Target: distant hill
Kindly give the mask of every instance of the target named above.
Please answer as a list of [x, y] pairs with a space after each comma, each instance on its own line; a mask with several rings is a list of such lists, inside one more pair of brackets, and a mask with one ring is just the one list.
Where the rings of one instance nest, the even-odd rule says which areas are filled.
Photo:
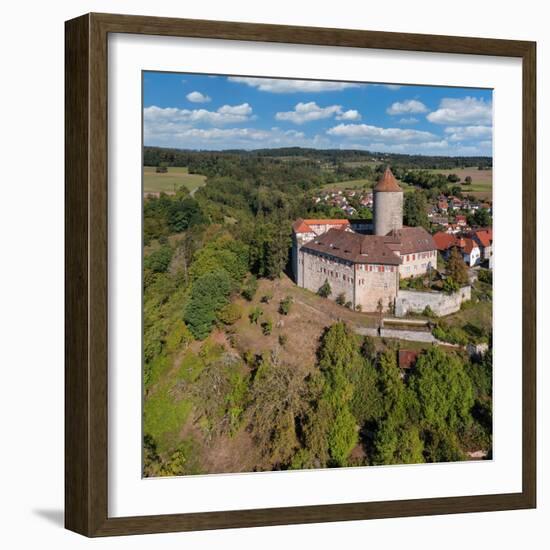
[[187, 166], [191, 163], [200, 160], [212, 159], [242, 157], [251, 159], [256, 158], [272, 159], [282, 161], [309, 162], [318, 162], [334, 165], [345, 163], [368, 163], [372, 165], [388, 164], [396, 168], [450, 169], [476, 166], [482, 169], [492, 168], [492, 157], [484, 156], [461, 156], [457, 157], [422, 155], [411, 155], [392, 153], [386, 153], [358, 150], [320, 149], [293, 147], [250, 150], [231, 150], [209, 151], [144, 146], [144, 166], [156, 166], [160, 163], [165, 163], [171, 166]]

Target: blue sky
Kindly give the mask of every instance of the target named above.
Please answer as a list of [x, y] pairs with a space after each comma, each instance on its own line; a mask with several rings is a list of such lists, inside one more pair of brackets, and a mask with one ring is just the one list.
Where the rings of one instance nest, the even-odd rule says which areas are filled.
[[143, 72], [144, 144], [190, 149], [220, 150], [234, 148], [248, 149], [293, 146], [324, 148], [362, 149], [381, 152], [440, 155], [492, 155], [492, 91], [483, 89], [356, 83], [200, 75], [181, 73]]

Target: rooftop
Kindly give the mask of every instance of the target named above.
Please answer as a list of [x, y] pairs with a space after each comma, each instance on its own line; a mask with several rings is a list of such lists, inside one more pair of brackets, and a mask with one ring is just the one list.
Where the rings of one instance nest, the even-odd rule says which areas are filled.
[[383, 174], [379, 179], [377, 183], [374, 188], [374, 192], [402, 192], [402, 190], [389, 167], [387, 167]]
[[389, 248], [385, 242], [386, 237], [369, 235], [363, 235], [349, 231], [343, 231], [336, 229], [332, 229], [305, 244], [301, 249], [325, 254], [355, 263], [372, 264], [399, 265], [401, 262], [400, 258]]

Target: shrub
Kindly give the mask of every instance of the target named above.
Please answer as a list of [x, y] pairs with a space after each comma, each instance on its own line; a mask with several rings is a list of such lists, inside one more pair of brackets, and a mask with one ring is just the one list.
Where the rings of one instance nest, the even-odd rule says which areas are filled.
[[272, 330], [272, 321], [268, 319], [261, 323], [261, 326], [263, 335], [267, 336], [271, 334]]
[[280, 334], [278, 338], [279, 346], [280, 344], [283, 348], [285, 346], [288, 340], [288, 338], [286, 335], [282, 334]]
[[248, 301], [252, 301], [254, 297], [257, 290], [258, 284], [257, 280], [255, 276], [251, 276], [244, 284], [241, 290], [242, 296]]
[[356, 311], [360, 312], [362, 311], [362, 307], [361, 304], [357, 304], [355, 308], [356, 310]]
[[256, 306], [250, 311], [249, 316], [250, 323], [254, 324], [258, 324], [259, 318], [263, 315], [263, 311], [260, 307]]
[[452, 294], [458, 291], [460, 287], [458, 283], [453, 278], [449, 276], [444, 280], [442, 290], [447, 294]]
[[346, 308], [351, 309], [352, 309], [352, 302], [350, 301], [348, 301], [344, 304]]
[[278, 310], [280, 314], [284, 315], [288, 315], [290, 311], [293, 300], [291, 296], [287, 296], [285, 299], [280, 302], [279, 308]]
[[337, 304], [342, 306], [346, 303], [345, 294], [343, 292], [337, 295], [336, 300], [335, 300]]
[[318, 289], [317, 294], [322, 297], [327, 298], [332, 294], [332, 290], [328, 280], [325, 280], [325, 281], [322, 286]]
[[242, 315], [242, 309], [239, 305], [234, 303], [230, 303], [223, 307], [218, 314], [218, 319], [226, 325], [232, 325], [240, 319]]
[[428, 305], [424, 308], [423, 313], [423, 315], [429, 318], [433, 318], [435, 315], [433, 311], [429, 305]]
[[492, 270], [488, 269], [480, 269], [478, 275], [478, 280], [481, 282], [488, 284], [492, 284]]
[[263, 303], [269, 304], [272, 298], [273, 298], [273, 294], [272, 293], [268, 293], [262, 296], [260, 301]]

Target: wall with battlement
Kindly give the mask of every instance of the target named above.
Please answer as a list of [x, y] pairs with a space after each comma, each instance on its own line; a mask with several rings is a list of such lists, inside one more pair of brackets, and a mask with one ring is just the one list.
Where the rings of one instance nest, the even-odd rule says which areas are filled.
[[403, 290], [398, 291], [395, 304], [395, 316], [402, 317], [410, 312], [415, 313], [422, 313], [428, 305], [436, 316], [446, 316], [459, 310], [463, 302], [471, 299], [471, 286], [465, 286], [455, 293], [451, 295], [440, 292], [407, 291]]

